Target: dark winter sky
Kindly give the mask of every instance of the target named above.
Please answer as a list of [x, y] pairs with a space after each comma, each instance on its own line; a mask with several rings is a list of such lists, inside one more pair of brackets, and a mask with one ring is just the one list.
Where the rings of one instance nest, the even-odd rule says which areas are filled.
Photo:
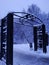
[[9, 11], [22, 11], [24, 7], [25, 10], [27, 10], [27, 9], [31, 4], [35, 4], [44, 12], [48, 13], [49, 11], [49, 0], [0, 0], [0, 18], [4, 17]]

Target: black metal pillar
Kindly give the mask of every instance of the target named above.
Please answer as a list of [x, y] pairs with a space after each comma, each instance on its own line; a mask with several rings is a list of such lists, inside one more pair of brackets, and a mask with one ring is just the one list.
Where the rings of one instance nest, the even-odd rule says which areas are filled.
[[1, 56], [0, 60], [3, 56], [2, 51], [3, 51], [2, 47], [3, 39], [3, 20], [1, 20], [1, 55], [0, 58]]
[[46, 38], [45, 41], [46, 39], [46, 44], [48, 47], [48, 34], [46, 32], [45, 36], [46, 34]]
[[6, 52], [5, 53], [6, 48], [5, 50], [6, 43], [5, 45], [6, 40], [6, 36], [5, 33], [6, 35], [5, 29], [6, 31], [5, 26], [5, 19], [2, 19], [1, 22], [1, 58], [4, 57], [4, 56]]
[[10, 12], [7, 16], [7, 53], [6, 64], [9, 65], [13, 65], [13, 14], [11, 13]]
[[45, 30], [45, 25], [43, 23], [42, 27], [42, 31], [43, 37], [43, 52], [46, 53], [47, 51], [47, 47], [46, 49], [47, 44], [46, 46], [46, 41]]
[[37, 51], [38, 46], [37, 41], [37, 27], [33, 27], [34, 39], [34, 51]]

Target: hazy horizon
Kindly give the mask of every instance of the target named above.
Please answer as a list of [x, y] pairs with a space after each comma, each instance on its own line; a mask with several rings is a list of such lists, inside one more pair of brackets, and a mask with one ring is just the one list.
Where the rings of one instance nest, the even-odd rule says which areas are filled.
[[1, 0], [0, 3], [0, 19], [5, 16], [6, 16], [7, 13], [11, 11], [22, 11], [23, 9], [27, 10], [30, 5], [33, 4], [37, 5], [42, 11], [43, 12], [48, 13], [49, 11], [49, 6], [48, 8], [49, 4], [49, 1], [47, 0]]

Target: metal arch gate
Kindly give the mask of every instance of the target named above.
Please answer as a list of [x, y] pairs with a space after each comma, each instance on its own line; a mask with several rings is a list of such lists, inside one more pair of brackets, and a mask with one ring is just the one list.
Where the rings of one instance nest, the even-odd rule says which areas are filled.
[[[17, 15], [14, 14], [14, 13], [21, 13], [21, 12], [13, 12], [8, 14], [6, 17], [1, 20], [2, 22], [1, 22], [1, 59], [6, 56], [6, 65], [13, 65], [13, 15], [17, 16]], [[34, 43], [35, 45], [34, 46], [34, 50], [37, 51], [37, 42], [35, 42], [35, 41], [37, 41], [37, 37], [36, 37], [37, 36], [37, 30], [38, 28], [37, 27], [34, 27]], [[44, 44], [45, 42], [44, 41], [45, 39], [44, 37], [46, 35], [44, 34], [45, 33], [45, 26], [44, 26], [44, 31], [42, 31], [44, 35], [43, 37], [43, 42], [44, 42], [43, 44], [43, 51], [44, 51], [44, 53], [46, 53], [46, 51], [45, 51], [46, 50], [46, 46], [48, 45]], [[27, 19], [29, 15], [30, 17], [33, 17], [33, 19], [36, 18], [40, 20], [40, 22], [42, 22], [39, 18], [35, 17], [32, 15], [30, 16], [31, 15], [26, 13], [27, 15], [25, 17], [21, 17], [21, 18]], [[19, 18], [20, 16], [18, 16]], [[30, 22], [29, 23], [31, 24]], [[24, 24], [23, 24], [24, 25]], [[45, 50], [44, 50], [45, 49]]]

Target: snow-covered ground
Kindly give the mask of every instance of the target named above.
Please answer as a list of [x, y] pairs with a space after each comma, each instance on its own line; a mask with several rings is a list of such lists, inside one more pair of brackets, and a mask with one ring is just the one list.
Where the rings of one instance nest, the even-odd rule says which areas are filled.
[[49, 46], [47, 46], [47, 53], [43, 53], [43, 50], [39, 48], [38, 49], [37, 51], [34, 51], [34, 45], [33, 46], [32, 50], [31, 48], [30, 50], [29, 44], [17, 44], [16, 46], [16, 44], [12, 47], [14, 48], [13, 52], [14, 51], [25, 54], [30, 55], [28, 54], [33, 55], [44, 57], [47, 57], [45, 58], [49, 57]]
[[[23, 65], [49, 65], [49, 52], [48, 50], [46, 54], [42, 52], [43, 51], [39, 49], [38, 51], [34, 51], [34, 50], [29, 48], [29, 44], [16, 44], [18, 45], [14, 45], [14, 51], [13, 55], [14, 57], [13, 61], [13, 65], [17, 65], [15, 64], [20, 65], [18, 64]], [[49, 49], [49, 47], [46, 48]]]
[[[29, 48], [29, 44], [14, 44], [13, 47], [13, 65], [49, 65], [49, 47], [47, 47], [47, 53], [46, 54], [41, 51], [43, 50], [38, 49], [38, 51], [34, 51], [32, 47], [32, 49]], [[0, 65], [5, 65], [5, 63], [0, 61]]]

